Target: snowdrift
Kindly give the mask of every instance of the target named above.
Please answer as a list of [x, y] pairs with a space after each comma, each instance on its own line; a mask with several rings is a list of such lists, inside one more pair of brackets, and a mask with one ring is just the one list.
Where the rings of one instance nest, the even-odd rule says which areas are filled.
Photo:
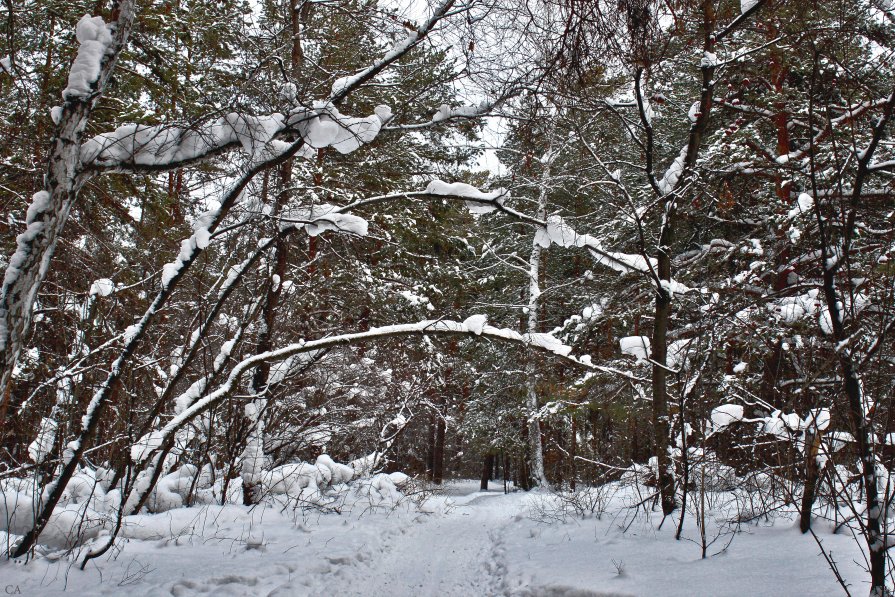
[[[404, 499], [403, 489], [410, 479], [402, 473], [368, 475], [367, 471], [336, 462], [328, 455], [322, 454], [313, 462], [288, 463], [263, 472], [261, 500], [257, 507], [338, 509], [360, 502], [366, 507], [393, 507]], [[69, 549], [114, 530], [119, 512], [134, 511], [139, 493], [145, 491], [151, 478], [149, 470], [141, 472], [122, 510], [122, 482], [110, 487], [111, 471], [84, 467], [72, 477], [39, 540], [40, 545], [55, 549]], [[142, 526], [137, 519], [195, 505], [242, 505], [242, 480], [238, 477], [227, 481], [224, 472], [207, 465], [201, 469], [191, 463], [175, 467], [167, 463], [170, 470], [160, 478], [148, 496], [139, 514], [124, 517], [125, 526]], [[0, 481], [0, 536], [9, 547], [30, 529], [41, 502], [51, 490], [47, 486], [39, 496], [34, 479], [8, 478]]]

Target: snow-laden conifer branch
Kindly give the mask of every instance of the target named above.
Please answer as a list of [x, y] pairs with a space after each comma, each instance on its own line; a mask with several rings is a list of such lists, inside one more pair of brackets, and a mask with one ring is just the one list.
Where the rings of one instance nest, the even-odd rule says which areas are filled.
[[567, 248], [577, 247], [586, 249], [598, 264], [622, 273], [639, 273], [647, 275], [658, 288], [666, 287], [673, 293], [684, 293], [691, 290], [682, 284], [673, 280], [658, 282], [655, 274], [656, 260], [642, 255], [613, 251], [606, 248], [599, 239], [587, 234], [579, 234], [560, 216], [552, 215], [544, 219], [539, 219], [509, 207], [504, 202], [510, 195], [505, 189], [499, 189], [485, 193], [466, 183], [445, 183], [434, 179], [425, 190], [401, 192], [362, 199], [341, 207], [332, 209], [331, 214], [342, 214], [361, 208], [400, 199], [429, 198], [435, 197], [447, 200], [464, 201], [471, 212], [477, 214], [500, 212], [536, 227], [536, 240], [543, 247], [548, 247], [553, 243]]
[[761, 9], [767, 0], [749, 0], [748, 4], [744, 5], [745, 10], [742, 10], [740, 14], [729, 24], [714, 35], [715, 41], [721, 41], [744, 24], [749, 21], [752, 16]]
[[515, 96], [516, 90], [510, 90], [499, 98], [491, 101], [484, 101], [474, 106], [450, 106], [446, 104], [442, 104], [430, 120], [418, 123], [408, 124], [388, 124], [382, 128], [387, 131], [411, 131], [422, 130], [449, 123], [458, 120], [478, 119], [489, 114], [514, 94]]
[[329, 101], [337, 105], [343, 100], [354, 90], [374, 78], [391, 64], [409, 52], [431, 33], [441, 20], [447, 16], [454, 6], [456, 0], [445, 0], [434, 9], [432, 14], [424, 23], [408, 33], [405, 39], [398, 43], [377, 61], [364, 69], [350, 76], [337, 79], [333, 84]]
[[146, 459], [184, 425], [227, 397], [237, 386], [243, 374], [263, 362], [270, 361], [279, 361], [297, 354], [324, 350], [394, 337], [418, 335], [453, 335], [485, 338], [519, 344], [556, 356], [585, 369], [624, 377], [633, 381], [644, 381], [628, 372], [592, 364], [589, 358], [572, 356], [572, 349], [550, 334], [540, 333], [522, 334], [513, 330], [486, 325], [484, 316], [472, 316], [463, 322], [447, 320], [426, 320], [416, 323], [376, 327], [364, 332], [344, 334], [318, 340], [302, 341], [280, 348], [248, 357], [234, 366], [225, 382], [213, 391], [194, 401], [161, 428], [146, 435], [132, 448], [132, 458], [138, 462]]
[[454, 4], [454, 0], [445, 0], [426, 22], [365, 69], [349, 77], [338, 79], [333, 85], [332, 94], [326, 99], [307, 106], [298, 106], [288, 114], [273, 113], [259, 116], [231, 113], [197, 126], [160, 125], [148, 126], [129, 124], [110, 132], [97, 135], [83, 144], [80, 159], [89, 171], [146, 172], [168, 171], [242, 147], [253, 160], [262, 160], [266, 151], [276, 150], [281, 143], [279, 139], [291, 134], [298, 134], [313, 148], [331, 146], [345, 154], [374, 139], [384, 123], [391, 119], [391, 110], [383, 106], [377, 108], [374, 114], [364, 118], [355, 118], [342, 115], [335, 107], [350, 94], [404, 56], [420, 43], [446, 15]]

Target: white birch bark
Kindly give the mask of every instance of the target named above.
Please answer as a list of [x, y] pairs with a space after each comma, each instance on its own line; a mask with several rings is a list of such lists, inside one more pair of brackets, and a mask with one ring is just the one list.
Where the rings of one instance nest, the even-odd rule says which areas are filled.
[[[539, 404], [536, 386], [537, 382], [537, 366], [532, 358], [527, 365], [526, 396], [526, 405], [528, 410], [529, 440], [531, 471], [539, 486], [545, 488], [549, 486], [544, 469], [543, 449], [539, 416]], [[527, 331], [529, 335], [538, 333], [539, 322], [538, 313], [540, 305], [540, 294], [539, 281], [541, 270], [541, 256], [543, 249], [535, 234], [532, 241], [532, 249], [529, 261], [529, 278]], [[536, 217], [541, 220], [546, 220], [546, 207], [548, 186], [553, 160], [552, 145], [548, 148], [544, 163], [544, 170], [541, 176]]]
[[96, 81], [79, 80], [81, 89], [74, 89], [72, 77], [64, 94], [65, 104], [60, 108], [54, 108], [54, 118], [58, 119], [56, 132], [50, 148], [44, 189], [35, 193], [26, 218], [27, 229], [16, 238], [16, 249], [9, 260], [0, 289], [0, 388], [2, 394], [0, 418], [4, 419], [9, 406], [12, 374], [30, 327], [32, 310], [39, 287], [47, 273], [57, 240], [67, 221], [71, 207], [87, 178], [81, 170], [80, 152], [81, 140], [89, 118], [98, 99], [102, 96], [114, 70], [119, 54], [126, 44], [134, 19], [134, 0], [122, 0], [113, 11], [118, 13], [117, 21], [109, 25], [112, 35], [101, 62]]

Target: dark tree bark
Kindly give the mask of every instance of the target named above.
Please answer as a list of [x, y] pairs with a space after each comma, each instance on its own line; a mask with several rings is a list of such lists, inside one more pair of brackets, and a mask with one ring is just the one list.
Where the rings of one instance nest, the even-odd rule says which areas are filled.
[[576, 463], [578, 442], [577, 441], [577, 431], [576, 418], [573, 413], [571, 420], [570, 457], [570, 467], [569, 486], [572, 491], [576, 491], [577, 479], [577, 467]]
[[483, 465], [481, 478], [480, 489], [484, 491], [488, 491], [488, 483], [492, 477], [492, 472], [494, 464], [494, 453], [489, 453], [483, 457]]
[[430, 419], [428, 426], [426, 459], [426, 476], [431, 482], [434, 478], [434, 465], [435, 445], [436, 427], [435, 416], [433, 415]]
[[817, 461], [817, 457], [821, 441], [821, 431], [812, 432], [807, 430], [805, 439], [806, 451], [805, 473], [806, 475], [800, 511], [800, 529], [802, 533], [807, 533], [811, 526], [811, 515], [816, 496], [816, 491], [819, 475], [819, 469]]
[[436, 419], [435, 426], [433, 453], [433, 472], [432, 477], [435, 484], [442, 485], [444, 478], [444, 453], [446, 429], [445, 421], [443, 416], [439, 414]]

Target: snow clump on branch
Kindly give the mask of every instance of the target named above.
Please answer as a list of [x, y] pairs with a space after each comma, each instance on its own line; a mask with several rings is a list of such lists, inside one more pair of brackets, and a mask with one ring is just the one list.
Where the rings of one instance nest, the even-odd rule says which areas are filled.
[[99, 79], [102, 60], [113, 41], [110, 31], [101, 17], [92, 17], [88, 15], [84, 15], [76, 26], [76, 37], [80, 45], [75, 59], [70, 69], [67, 86], [61, 95], [65, 101], [87, 97], [92, 93], [94, 84]]
[[308, 207], [296, 207], [285, 212], [281, 217], [280, 229], [282, 230], [303, 225], [310, 236], [317, 236], [323, 232], [328, 230], [348, 233], [363, 237], [368, 234], [368, 222], [362, 217], [337, 211], [338, 207], [328, 204], [322, 204]]
[[342, 154], [347, 154], [374, 140], [380, 131], [383, 124], [391, 118], [392, 112], [388, 106], [382, 105], [375, 107], [373, 115], [361, 118], [344, 116], [332, 104], [325, 102], [316, 102], [312, 111], [301, 107], [291, 113], [288, 124], [297, 126], [306, 144], [299, 155], [310, 159], [316, 157], [316, 150], [331, 146]]
[[503, 205], [504, 200], [509, 197], [509, 192], [502, 187], [490, 192], [484, 192], [471, 185], [459, 182], [453, 183], [447, 183], [437, 179], [432, 181], [427, 185], [425, 192], [432, 195], [461, 197], [467, 199], [466, 204], [467, 208], [471, 213], [480, 215], [490, 213], [496, 210], [498, 205]]

